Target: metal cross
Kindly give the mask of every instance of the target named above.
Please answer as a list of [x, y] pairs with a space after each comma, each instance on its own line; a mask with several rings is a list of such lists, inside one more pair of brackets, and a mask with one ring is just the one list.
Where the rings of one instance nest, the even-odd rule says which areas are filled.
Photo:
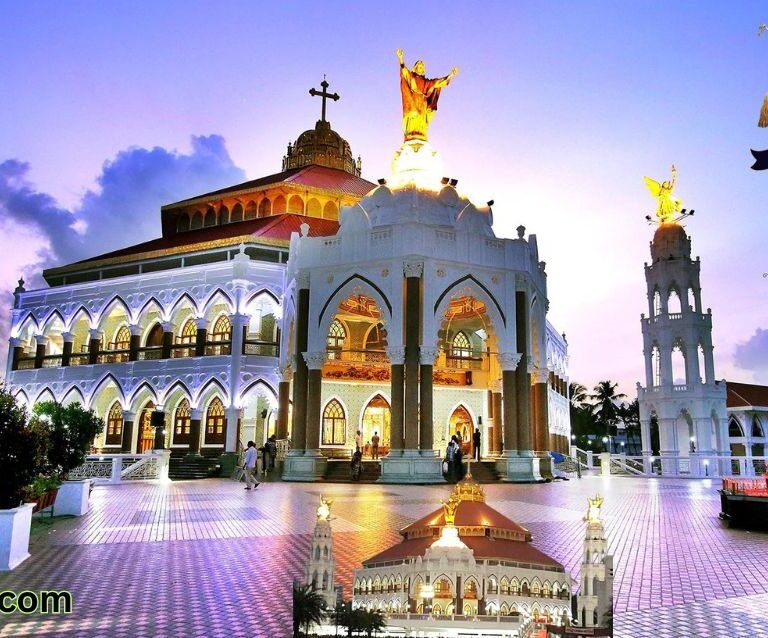
[[331, 94], [327, 92], [329, 85], [324, 76], [324, 78], [321, 83], [322, 91], [318, 91], [312, 87], [309, 91], [310, 96], [320, 96], [322, 99], [322, 112], [321, 119], [324, 123], [326, 120], [326, 99], [329, 98], [334, 101], [339, 100], [340, 96], [336, 93]]

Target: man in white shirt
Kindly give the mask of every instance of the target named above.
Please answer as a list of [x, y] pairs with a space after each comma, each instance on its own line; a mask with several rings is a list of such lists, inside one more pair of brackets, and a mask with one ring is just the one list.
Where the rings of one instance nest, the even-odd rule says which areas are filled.
[[247, 484], [245, 488], [247, 490], [251, 490], [253, 484], [253, 487], [258, 487], [259, 483], [255, 479], [253, 475], [257, 464], [257, 450], [253, 441], [248, 441], [247, 448], [244, 459], [244, 476]]

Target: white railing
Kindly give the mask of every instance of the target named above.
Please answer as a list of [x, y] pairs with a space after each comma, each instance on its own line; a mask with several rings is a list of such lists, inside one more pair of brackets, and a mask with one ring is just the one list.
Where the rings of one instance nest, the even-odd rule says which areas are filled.
[[571, 446], [571, 457], [575, 459], [580, 464], [583, 469], [595, 469], [594, 460], [594, 454], [592, 450], [584, 450], [575, 446]]
[[645, 473], [643, 468], [642, 457], [638, 458], [631, 458], [622, 455], [618, 456], [611, 456], [610, 461], [610, 468], [611, 474], [627, 474], [643, 476]]
[[97, 483], [110, 483], [114, 484], [129, 481], [152, 480], [166, 480], [168, 476], [168, 469], [170, 454], [170, 450], [154, 450], [144, 454], [108, 454], [87, 456], [84, 464], [69, 473], [69, 478], [74, 480], [91, 479]]

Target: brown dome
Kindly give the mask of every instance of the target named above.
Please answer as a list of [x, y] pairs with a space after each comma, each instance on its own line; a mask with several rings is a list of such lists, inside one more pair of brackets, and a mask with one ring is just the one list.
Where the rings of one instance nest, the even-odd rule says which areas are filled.
[[303, 167], [313, 164], [341, 170], [359, 176], [360, 172], [359, 162], [355, 162], [348, 142], [332, 129], [328, 121], [318, 120], [314, 129], [307, 130], [301, 133], [293, 145], [289, 145], [283, 164], [283, 170]]
[[690, 257], [690, 240], [682, 226], [676, 223], [664, 223], [659, 226], [655, 233], [651, 246], [651, 253], [653, 262], [670, 259], [678, 259], [684, 257]]

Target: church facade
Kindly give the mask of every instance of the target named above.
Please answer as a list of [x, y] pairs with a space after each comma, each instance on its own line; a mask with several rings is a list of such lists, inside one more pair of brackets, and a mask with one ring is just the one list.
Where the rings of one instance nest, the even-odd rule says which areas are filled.
[[162, 413], [165, 445], [176, 455], [235, 456], [247, 439], [261, 443], [271, 434], [292, 444], [285, 466], [286, 479], [313, 480], [324, 476], [328, 459], [349, 456], [359, 429], [365, 446], [377, 435], [384, 481], [440, 480], [440, 459], [451, 435], [458, 433], [466, 446], [477, 428], [481, 434], [483, 457], [495, 459], [502, 479], [533, 480], [548, 476], [549, 450], [568, 450], [567, 343], [547, 320], [546, 273], [534, 236], [521, 227], [515, 240], [495, 238], [490, 205], [476, 209], [447, 178], [427, 190], [410, 183], [377, 185], [361, 178], [361, 162], [324, 117], [287, 149], [282, 172], [161, 207], [161, 238], [44, 272], [48, 288], [15, 291], [6, 384], [26, 403], [78, 401], [104, 418], [106, 428], [93, 447], [104, 453], [142, 453], [153, 446], [152, 414]]

